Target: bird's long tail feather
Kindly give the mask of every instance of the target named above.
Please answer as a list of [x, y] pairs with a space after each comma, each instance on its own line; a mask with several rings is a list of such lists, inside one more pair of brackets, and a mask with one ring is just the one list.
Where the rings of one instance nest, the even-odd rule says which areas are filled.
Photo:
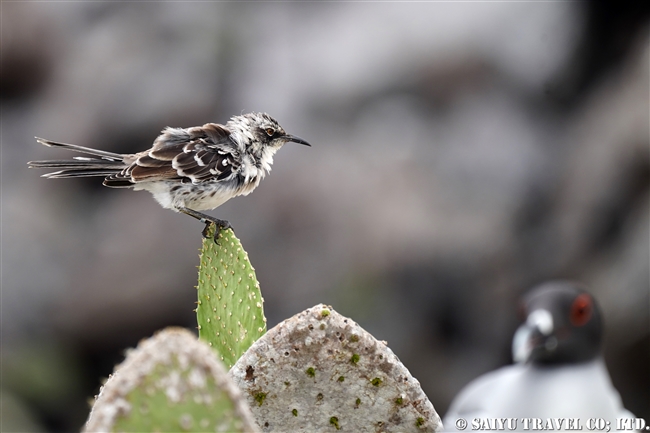
[[70, 144], [58, 142], [53, 141], [35, 137], [39, 143], [49, 147], [59, 147], [78, 152], [90, 155], [99, 156], [105, 158], [121, 161], [124, 157], [124, 155], [106, 151]]
[[32, 161], [28, 162], [29, 168], [54, 168], [59, 171], [44, 174], [43, 177], [52, 178], [69, 178], [73, 177], [108, 176], [121, 172], [127, 165], [123, 162], [124, 156], [116, 153], [89, 148], [81, 146], [63, 143], [42, 139], [37, 137], [37, 141], [42, 144], [49, 147], [59, 147], [93, 156], [95, 157], [74, 157], [70, 160], [54, 160]]

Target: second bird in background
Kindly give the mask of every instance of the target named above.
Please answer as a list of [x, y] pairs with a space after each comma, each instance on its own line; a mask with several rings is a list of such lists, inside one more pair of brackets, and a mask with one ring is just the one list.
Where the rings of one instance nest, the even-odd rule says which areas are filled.
[[[464, 422], [510, 419], [522, 423], [539, 419], [545, 422], [549, 419], [578, 420], [583, 428], [589, 428], [586, 424], [590, 419], [602, 419], [610, 422], [613, 430], [618, 418], [632, 419], [633, 415], [623, 407], [620, 396], [613, 386], [601, 353], [603, 330], [601, 312], [594, 298], [578, 284], [567, 281], [552, 281], [536, 287], [524, 299], [525, 321], [516, 332], [513, 341], [513, 357], [516, 364], [490, 372], [474, 380], [457, 395], [451, 405], [443, 423], [447, 431], [463, 430]], [[575, 426], [565, 424], [553, 426], [554, 431], [576, 430]], [[480, 430], [500, 430], [495, 426], [480, 424]], [[514, 429], [518, 431], [532, 429], [531, 425], [520, 424]]]

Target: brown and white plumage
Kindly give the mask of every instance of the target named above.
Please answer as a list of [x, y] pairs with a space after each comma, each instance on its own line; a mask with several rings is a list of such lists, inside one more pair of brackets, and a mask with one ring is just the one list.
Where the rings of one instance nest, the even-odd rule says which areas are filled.
[[38, 143], [51, 147], [60, 147], [87, 155], [75, 157], [71, 160], [56, 160], [34, 161], [28, 163], [30, 168], [53, 168], [58, 170], [42, 176], [49, 178], [63, 178], [97, 176], [104, 177], [104, 186], [149, 191], [163, 207], [188, 214], [207, 223], [214, 222], [223, 227], [230, 227], [226, 221], [215, 219], [196, 211], [214, 209], [234, 196], [250, 194], [270, 170], [275, 152], [288, 141], [309, 145], [304, 139], [287, 134], [274, 118], [265, 113], [250, 113], [232, 117], [226, 125], [210, 123], [198, 127], [182, 128], [165, 128], [155, 141], [150, 149], [134, 154], [121, 154], [37, 138]]

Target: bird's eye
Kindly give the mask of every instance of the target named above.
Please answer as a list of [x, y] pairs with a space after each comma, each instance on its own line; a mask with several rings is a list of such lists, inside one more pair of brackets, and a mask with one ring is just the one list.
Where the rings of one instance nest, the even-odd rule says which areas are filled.
[[272, 128], [268, 128], [264, 131], [266, 132], [268, 136], [273, 136], [275, 132], [276, 131]]
[[592, 305], [591, 298], [586, 294], [581, 294], [576, 298], [571, 307], [571, 323], [575, 326], [582, 326], [586, 324], [590, 319], [592, 314]]

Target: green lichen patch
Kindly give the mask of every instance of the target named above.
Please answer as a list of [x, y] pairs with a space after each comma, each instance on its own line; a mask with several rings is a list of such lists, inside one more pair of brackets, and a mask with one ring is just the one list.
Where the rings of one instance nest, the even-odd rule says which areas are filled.
[[351, 356], [350, 361], [352, 364], [356, 364], [358, 363], [360, 359], [360, 355], [355, 353]]
[[305, 372], [308, 376], [313, 377], [315, 377], [315, 369], [312, 367], [308, 367]]
[[381, 378], [377, 377], [375, 377], [370, 381], [372, 385], [377, 387], [381, 385], [383, 381], [382, 380]]
[[341, 427], [340, 427], [338, 418], [333, 416], [334, 417], [331, 417], [329, 422], [334, 426], [335, 426], [336, 430], [340, 430]]
[[292, 411], [292, 415], [295, 417], [299, 416], [298, 415], [298, 410], [294, 408]]
[[263, 300], [254, 270], [239, 240], [231, 229], [220, 231], [218, 245], [212, 238], [215, 229], [213, 224], [209, 231], [208, 238], [204, 238], [200, 256], [198, 283], [198, 300], [196, 309], [199, 333], [199, 338], [215, 349], [226, 366], [230, 368], [245, 351], [260, 337], [266, 332], [266, 320], [263, 309]]
[[262, 392], [258, 392], [254, 394], [254, 400], [257, 402], [258, 406], [262, 406], [266, 398], [268, 393]]

